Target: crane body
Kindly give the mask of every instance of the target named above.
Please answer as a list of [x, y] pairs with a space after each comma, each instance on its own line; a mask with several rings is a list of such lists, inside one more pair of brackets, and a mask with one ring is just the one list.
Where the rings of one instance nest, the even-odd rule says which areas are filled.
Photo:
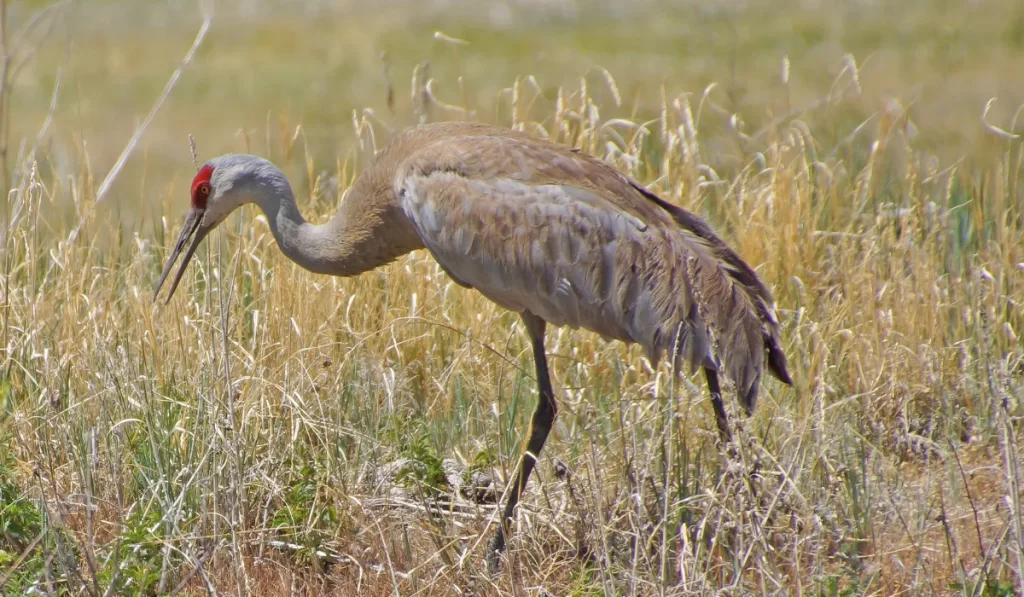
[[265, 214], [276, 241], [286, 256], [312, 272], [348, 277], [374, 269], [412, 251], [426, 248], [455, 283], [477, 290], [498, 305], [520, 314], [530, 338], [536, 369], [539, 397], [517, 477], [509, 489], [502, 519], [488, 550], [488, 562], [494, 569], [505, 546], [515, 508], [558, 412], [543, 346], [546, 325], [589, 329], [608, 339], [640, 344], [654, 365], [667, 353], [678, 370], [703, 368], [722, 439], [731, 439], [719, 382], [720, 371], [732, 382], [747, 414], [755, 407], [763, 370], [790, 384], [772, 295], [753, 270], [697, 216], [659, 198], [606, 163], [574, 149], [514, 130], [458, 121], [418, 126], [398, 134], [357, 178], [334, 217], [322, 225], [311, 224], [301, 216], [286, 176], [270, 162], [255, 156], [232, 154], [214, 158], [203, 166], [192, 183], [191, 204], [184, 227], [158, 283], [158, 293], [179, 254], [192, 239], [167, 296], [169, 302], [194, 251], [208, 233], [239, 206], [255, 202]]

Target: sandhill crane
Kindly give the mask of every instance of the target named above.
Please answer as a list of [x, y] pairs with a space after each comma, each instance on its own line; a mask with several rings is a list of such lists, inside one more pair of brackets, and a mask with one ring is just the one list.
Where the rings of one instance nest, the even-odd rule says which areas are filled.
[[512, 130], [463, 122], [432, 124], [406, 130], [393, 139], [355, 181], [337, 214], [324, 225], [309, 224], [301, 215], [285, 175], [269, 161], [252, 155], [225, 155], [208, 161], [199, 171], [191, 185], [191, 208], [154, 293], [154, 300], [178, 256], [192, 238], [167, 296], [169, 302], [196, 248], [211, 230], [242, 204], [255, 203], [263, 210], [277, 243], [286, 256], [312, 272], [349, 277], [374, 269], [414, 250], [426, 248], [455, 283], [475, 289], [499, 305], [520, 314], [532, 344], [539, 395], [519, 468], [486, 558], [491, 569], [496, 568], [510, 531], [514, 511], [552, 426], [557, 409], [544, 350], [545, 325], [583, 327], [611, 339], [641, 344], [653, 364], [667, 351], [678, 371], [687, 363], [691, 372], [703, 368], [721, 436], [727, 441], [731, 438], [717, 373], [722, 370], [735, 385], [741, 405], [749, 415], [756, 403], [763, 368], [790, 386], [772, 295], [753, 270], [696, 215], [666, 202], [604, 162], [568, 147]]

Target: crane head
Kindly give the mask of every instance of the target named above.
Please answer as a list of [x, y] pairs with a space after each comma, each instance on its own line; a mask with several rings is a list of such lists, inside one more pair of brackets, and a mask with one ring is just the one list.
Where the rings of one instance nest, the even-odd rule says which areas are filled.
[[182, 230], [163, 271], [154, 292], [154, 300], [162, 287], [173, 265], [190, 239], [192, 240], [185, 254], [183, 261], [172, 282], [167, 298], [167, 303], [171, 299], [197, 247], [217, 222], [207, 219], [207, 208], [213, 188], [213, 175], [216, 167], [211, 163], [207, 163], [198, 172], [192, 182], [191, 189], [191, 203]]
[[167, 302], [171, 299], [195, 251], [204, 238], [235, 209], [247, 203], [269, 200], [291, 192], [284, 174], [270, 162], [257, 156], [238, 154], [228, 154], [212, 159], [201, 167], [192, 182], [190, 207], [183, 227], [154, 291], [154, 300], [179, 256], [184, 251], [185, 255], [168, 291]]

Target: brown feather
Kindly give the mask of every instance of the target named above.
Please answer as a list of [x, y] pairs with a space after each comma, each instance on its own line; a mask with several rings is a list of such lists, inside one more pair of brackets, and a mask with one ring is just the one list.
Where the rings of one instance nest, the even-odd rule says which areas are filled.
[[743, 288], [751, 297], [758, 311], [759, 317], [765, 326], [765, 347], [768, 352], [768, 369], [775, 377], [787, 385], [793, 385], [787, 369], [786, 357], [780, 346], [780, 333], [779, 324], [776, 316], [774, 299], [770, 291], [747, 264], [711, 230], [705, 222], [692, 213], [663, 200], [646, 189], [634, 183], [635, 187], [649, 199], [668, 211], [679, 225], [695, 234], [709, 243], [718, 259], [727, 266], [727, 271]]
[[[724, 367], [747, 411], [754, 409], [766, 353], [769, 372], [789, 384], [772, 295], [753, 270], [697, 216], [662, 200], [605, 163], [567, 147], [510, 130], [475, 124], [432, 124], [406, 133], [415, 148], [401, 159], [393, 175], [395, 189], [422, 241], [458, 283], [475, 288], [508, 309], [534, 312], [553, 324], [588, 328], [607, 337], [643, 345], [654, 363], [679, 340], [678, 365]], [[395, 143], [402, 148], [407, 142], [400, 137]]]

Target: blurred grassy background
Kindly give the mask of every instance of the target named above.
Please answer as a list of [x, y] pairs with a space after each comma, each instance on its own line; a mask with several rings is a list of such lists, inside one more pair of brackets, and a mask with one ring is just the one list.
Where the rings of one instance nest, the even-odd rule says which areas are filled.
[[[186, 133], [196, 135], [201, 158], [247, 148], [240, 131], [250, 136], [249, 150], [280, 160], [281, 139], [301, 123], [312, 154], [323, 165], [353, 152], [352, 113], [367, 107], [391, 127], [411, 124], [409, 83], [415, 65], [427, 60], [444, 101], [474, 109], [479, 119], [495, 120], [497, 94], [518, 76], [534, 75], [549, 107], [557, 89], [587, 74], [605, 117], [636, 115], [641, 121], [659, 116], [663, 85], [669, 98], [717, 84], [716, 100], [731, 113], [739, 113], [751, 133], [776, 118], [822, 101], [851, 53], [861, 70], [862, 99], [837, 115], [820, 110], [807, 115], [813, 130], [817, 121], [827, 121], [837, 139], [894, 100], [906, 107], [925, 145], [949, 164], [986, 141], [979, 119], [986, 101], [997, 96], [991, 120], [1006, 123], [1024, 98], [1024, 6], [1011, 0], [900, 2], [820, 2], [802, 1], [705, 3], [671, 0], [624, 5], [616, 2], [381, 2], [217, 2], [213, 28], [116, 185], [117, 202], [129, 210], [157, 204], [170, 181], [186, 177], [191, 169]], [[34, 136], [46, 114], [58, 68], [63, 69], [63, 90], [47, 146], [60, 163], [72, 163], [86, 143], [92, 171], [105, 174], [189, 47], [202, 17], [195, 2], [97, 2], [72, 2], [37, 56], [20, 74], [13, 97], [13, 139]], [[614, 110], [596, 67], [606, 68], [618, 83], [624, 107]], [[389, 113], [382, 52], [388, 55], [398, 117]], [[22, 23], [39, 2], [11, 2], [11, 25]], [[436, 30], [470, 43], [461, 48], [433, 39]], [[713, 146], [715, 162], [728, 161], [733, 148]], [[783, 59], [789, 57], [789, 84], [782, 85]], [[140, 196], [140, 180], [146, 176], [146, 196]]]
[[[1024, 96], [1024, 5], [1011, 0], [662, 2], [564, 1], [217, 2], [212, 29], [100, 206], [92, 203], [97, 187], [191, 45], [203, 15], [196, 3], [81, 1], [63, 2], [32, 30], [9, 93], [8, 171], [20, 174], [5, 204], [0, 449], [0, 576], [15, 593], [191, 592], [389, 594], [507, 593], [524, 585], [561, 594], [711, 594], [723, 585], [737, 594], [1007, 594], [1021, 589], [1020, 424], [1024, 413], [1022, 143], [1018, 111]], [[197, 139], [199, 159], [245, 149], [271, 158], [286, 170], [310, 219], [323, 221], [387, 131], [418, 122], [422, 112], [412, 74], [426, 62], [435, 82], [427, 120], [470, 118], [524, 128], [594, 152], [677, 203], [708, 217], [777, 292], [796, 388], [770, 383], [733, 456], [719, 452], [702, 387], [686, 377], [673, 387], [632, 349], [571, 330], [551, 331], [548, 348], [562, 411], [523, 508], [506, 575], [488, 579], [478, 567], [489, 509], [452, 488], [482, 474], [500, 488], [514, 465], [534, 397], [529, 351], [515, 316], [454, 285], [423, 252], [352, 280], [313, 276], [282, 258], [253, 209], [244, 210], [211, 236], [170, 307], [155, 307], [148, 295], [187, 205], [193, 171], [187, 134]], [[5, 2], [8, 53], [20, 29], [49, 2]], [[26, 154], [46, 120], [59, 72], [61, 90], [37, 154]], [[225, 361], [235, 384], [225, 392]], [[79, 223], [82, 237], [63, 242]]]

